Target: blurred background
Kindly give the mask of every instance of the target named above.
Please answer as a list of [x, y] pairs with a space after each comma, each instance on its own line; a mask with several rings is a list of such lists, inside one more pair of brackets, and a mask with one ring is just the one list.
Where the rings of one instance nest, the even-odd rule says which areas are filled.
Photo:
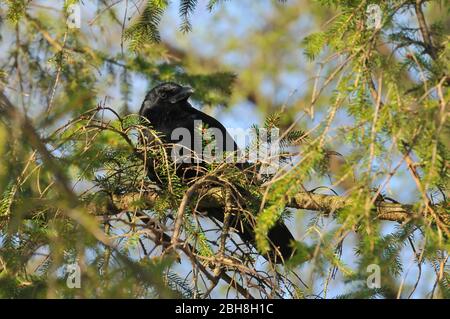
[[[145, 1], [81, 1], [81, 28], [72, 30], [66, 28], [62, 1], [30, 1], [27, 12], [34, 19], [16, 25], [2, 20], [0, 52], [7, 94], [37, 125], [45, 123], [45, 131], [49, 132], [97, 104], [106, 105], [122, 115], [137, 113], [148, 90], [161, 81], [170, 80], [191, 84], [196, 91], [192, 101], [195, 107], [215, 117], [229, 128], [249, 128], [253, 125], [262, 125], [268, 116], [280, 113], [280, 130], [286, 130], [294, 121], [296, 128], [314, 134], [315, 127], [326, 119], [336, 86], [329, 84], [313, 104], [313, 98], [331, 73], [341, 61], [326, 49], [313, 61], [307, 57], [303, 43], [306, 36], [324, 29], [338, 12], [331, 7], [321, 6], [317, 1], [289, 0], [285, 2], [266, 0], [219, 1], [212, 9], [208, 8], [209, 1], [200, 0], [189, 18], [191, 31], [187, 32], [180, 30], [184, 22], [179, 11], [178, 1], [170, 1], [159, 25], [161, 42], [140, 47], [138, 53], [134, 52], [123, 31], [135, 21], [141, 12]], [[331, 275], [308, 261], [294, 270], [307, 284], [306, 295], [333, 298], [352, 288], [340, 271], [330, 283], [325, 280]], [[404, 283], [406, 292], [414, 286], [420, 272], [422, 277], [412, 298], [426, 296], [433, 288], [435, 275], [431, 265], [416, 266], [409, 247], [404, 248], [409, 252], [399, 255], [404, 266], [396, 284]], [[357, 161], [360, 154], [359, 146], [347, 142], [339, 132], [351, 128], [356, 123], [344, 106], [338, 110], [325, 141], [327, 149], [341, 153], [347, 161]], [[314, 220], [324, 232], [337, 226], [333, 219], [323, 217], [317, 220], [317, 212], [294, 211], [287, 223], [297, 240], [310, 244], [315, 243], [316, 237], [310, 237], [311, 224]], [[383, 194], [403, 203], [413, 203], [420, 197], [412, 179], [403, 166], [386, 186]], [[323, 187], [319, 193], [345, 195], [345, 187], [332, 186], [334, 181], [326, 174], [304, 182], [308, 189]], [[355, 249], [355, 234], [349, 234], [344, 240], [341, 261], [349, 268], [357, 267], [358, 259]], [[65, 46], [78, 46], [85, 53], [70, 52], [64, 57], [70, 66], [59, 67], [58, 62], [59, 56], [53, 52], [50, 38]], [[405, 10], [396, 16], [396, 23], [416, 27], [413, 11]], [[443, 17], [439, 4], [435, 2], [426, 7], [426, 16], [431, 20]], [[191, 264], [187, 260], [172, 267], [182, 277], [189, 274]], [[397, 224], [384, 221], [381, 232], [387, 234], [397, 230]], [[374, 166], [384, 172], [389, 171], [389, 164], [375, 162]], [[215, 290], [211, 297], [223, 297], [226, 291], [225, 284], [222, 289]], [[88, 182], [76, 184], [75, 189], [80, 192], [90, 187]], [[132, 254], [137, 260], [142, 252], [137, 245]], [[390, 163], [397, 163], [401, 157], [397, 155], [389, 159]], [[32, 25], [43, 32], [28, 32]], [[7, 4], [2, 0], [3, 14], [7, 9]], [[402, 56], [402, 51], [394, 51], [394, 55]], [[123, 63], [131, 65], [129, 69], [122, 68]], [[78, 78], [70, 78], [75, 69]], [[60, 77], [60, 83], [55, 84], [55, 76]], [[24, 44], [22, 49], [18, 48], [17, 41]], [[382, 173], [375, 185], [384, 179]], [[61, 104], [70, 95], [70, 102]], [[50, 115], [46, 112], [50, 107], [53, 111]], [[113, 118], [112, 114], [105, 114], [106, 118]], [[42, 77], [36, 77], [38, 68]], [[28, 63], [31, 57], [37, 62]], [[413, 78], [419, 75], [410, 71]], [[355, 45], [349, 40], [348, 47]]]

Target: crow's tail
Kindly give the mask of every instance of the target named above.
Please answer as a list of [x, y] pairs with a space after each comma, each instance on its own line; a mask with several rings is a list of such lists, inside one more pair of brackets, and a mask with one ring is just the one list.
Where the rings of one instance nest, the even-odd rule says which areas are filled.
[[[268, 238], [270, 243], [271, 249], [267, 255], [263, 255], [266, 259], [278, 264], [285, 262], [294, 254], [294, 250], [291, 246], [295, 240], [290, 231], [282, 221], [279, 221], [268, 233]], [[230, 226], [237, 230], [238, 234], [244, 243], [249, 244], [256, 248], [254, 221], [252, 224], [247, 218], [241, 218], [237, 215], [233, 214], [230, 218]], [[207, 211], [209, 217], [213, 217], [217, 220], [223, 223], [224, 217], [224, 213], [222, 209], [214, 208]]]

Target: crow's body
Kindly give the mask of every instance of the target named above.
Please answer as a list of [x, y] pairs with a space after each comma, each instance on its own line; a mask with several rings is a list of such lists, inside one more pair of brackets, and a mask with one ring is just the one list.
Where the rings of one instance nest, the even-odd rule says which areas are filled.
[[232, 142], [232, 148], [230, 151], [237, 151], [237, 146], [232, 137], [228, 133], [223, 125], [214, 118], [194, 108], [186, 101], [181, 101], [173, 105], [167, 106], [163, 104], [153, 108], [147, 109], [144, 106], [141, 110], [140, 115], [148, 119], [153, 127], [163, 135], [162, 139], [167, 143], [176, 143], [180, 142], [179, 136], [172, 136], [172, 133], [179, 128], [185, 128], [190, 132], [192, 137], [193, 137], [199, 134], [198, 129], [195, 125], [195, 121], [200, 121], [208, 126], [208, 128], [217, 128], [228, 140]]
[[[155, 87], [147, 94], [140, 110], [139, 114], [148, 120], [152, 128], [162, 134], [161, 138], [164, 143], [175, 144], [181, 144], [185, 149], [196, 150], [195, 145], [198, 141], [199, 137], [201, 142], [201, 131], [197, 126], [200, 121], [204, 127], [215, 130], [222, 134], [223, 140], [223, 152], [236, 152], [238, 148], [234, 140], [230, 135], [222, 124], [214, 118], [192, 107], [188, 101], [189, 96], [193, 92], [191, 88], [183, 87], [174, 83], [164, 83]], [[280, 222], [270, 230], [268, 236], [273, 246], [275, 246], [278, 252], [277, 254], [271, 253], [270, 258], [275, 262], [279, 263], [282, 259], [287, 260], [292, 254], [292, 249], [289, 242], [295, 240], [283, 222]], [[230, 224], [235, 228], [243, 241], [254, 245], [254, 228], [250, 223], [235, 215], [231, 219]], [[176, 174], [183, 178], [191, 178], [198, 175], [198, 168], [197, 164], [182, 164]], [[207, 212], [209, 216], [223, 222], [224, 216], [223, 210], [214, 209]], [[190, 138], [180, 138], [178, 132], [189, 132]], [[281, 254], [282, 258], [274, 256]], [[173, 147], [169, 147], [171, 152]], [[238, 167], [243, 168], [239, 164]]]

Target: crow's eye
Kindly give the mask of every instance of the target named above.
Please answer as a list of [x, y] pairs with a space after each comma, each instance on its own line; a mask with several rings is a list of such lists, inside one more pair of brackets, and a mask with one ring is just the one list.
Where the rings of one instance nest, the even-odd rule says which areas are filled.
[[167, 92], [160, 92], [159, 94], [161, 98], [166, 98], [168, 96]]

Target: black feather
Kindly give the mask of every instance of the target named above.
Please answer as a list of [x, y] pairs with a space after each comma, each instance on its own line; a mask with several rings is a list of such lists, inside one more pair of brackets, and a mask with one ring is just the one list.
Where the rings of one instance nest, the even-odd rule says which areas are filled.
[[[177, 174], [185, 183], [199, 175], [198, 167], [202, 165], [202, 131], [197, 127], [198, 123], [209, 129], [215, 129], [222, 134], [223, 140], [221, 153], [232, 152], [238, 152], [238, 147], [234, 140], [223, 125], [216, 119], [192, 107], [187, 100], [193, 91], [191, 88], [182, 86], [171, 82], [166, 82], [153, 88], [146, 96], [140, 110], [139, 114], [147, 120], [154, 130], [162, 133], [162, 141], [168, 145], [168, 154], [172, 154], [174, 144], [189, 150], [200, 150], [200, 154], [192, 151], [191, 160], [200, 159], [200, 163], [186, 163], [178, 165]], [[290, 244], [294, 239], [285, 224], [280, 222], [270, 230], [268, 235], [269, 239], [285, 260], [289, 259], [293, 252]], [[242, 240], [255, 246], [254, 226], [248, 220], [234, 216], [230, 225], [237, 230]], [[207, 212], [209, 216], [223, 222], [224, 216], [224, 210], [215, 209]], [[269, 254], [272, 261], [280, 263], [281, 259], [273, 252]], [[177, 132], [189, 132], [190, 138], [181, 138]], [[236, 165], [242, 169], [246, 165]]]

